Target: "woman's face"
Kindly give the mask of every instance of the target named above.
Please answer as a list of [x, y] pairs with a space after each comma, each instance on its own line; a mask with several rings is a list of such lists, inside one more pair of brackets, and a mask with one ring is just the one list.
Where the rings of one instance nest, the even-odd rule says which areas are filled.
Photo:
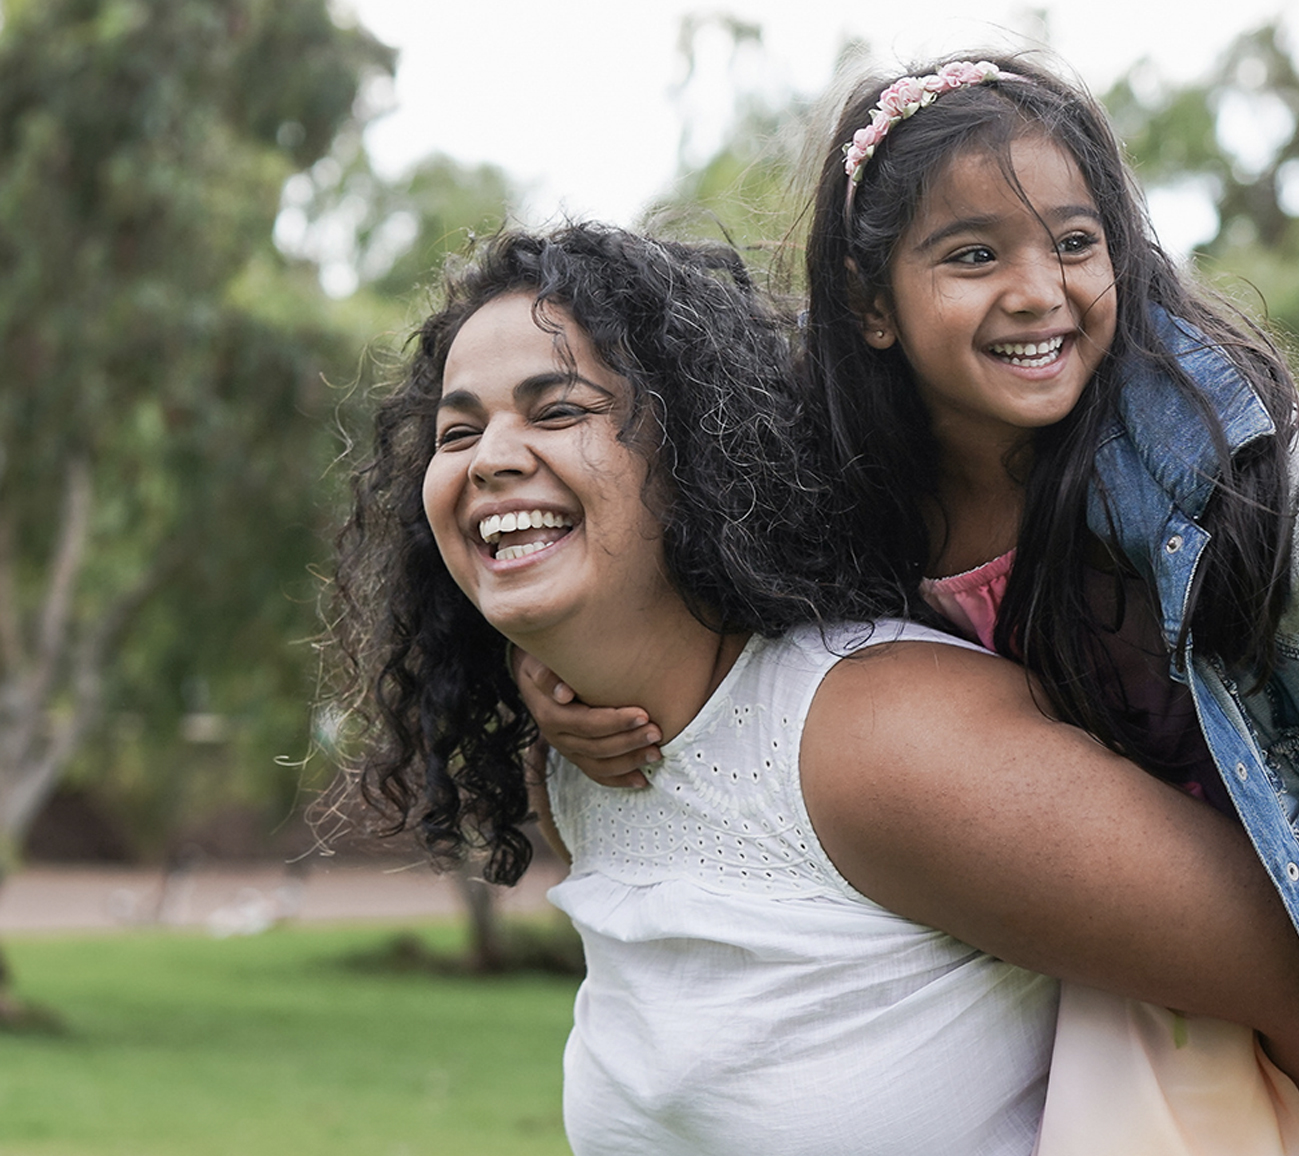
[[[490, 301], [465, 321], [448, 352], [436, 425], [436, 443], [422, 486], [425, 511], [442, 556], [455, 581], [495, 628], [517, 641], [580, 619], [590, 628], [613, 623], [621, 612], [641, 613], [672, 592], [664, 571], [660, 526], [642, 501], [648, 468], [645, 458], [618, 437], [632, 405], [628, 383], [602, 364], [587, 336], [561, 306], [545, 305], [546, 322], [558, 327], [558, 336], [539, 327], [533, 317], [534, 296], [518, 292]], [[566, 347], [570, 365], [560, 356]]]

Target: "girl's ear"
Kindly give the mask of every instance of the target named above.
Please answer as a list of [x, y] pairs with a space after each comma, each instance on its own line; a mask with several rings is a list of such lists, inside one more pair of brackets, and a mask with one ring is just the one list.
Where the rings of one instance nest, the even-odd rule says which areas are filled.
[[850, 275], [847, 280], [848, 297], [851, 307], [860, 319], [866, 341], [876, 349], [886, 349], [894, 343], [895, 336], [886, 299], [883, 293], [877, 294], [872, 302], [867, 302], [865, 292], [858, 279], [856, 263], [849, 257], [844, 260]]
[[863, 311], [862, 318], [865, 340], [874, 348], [883, 350], [892, 346], [896, 339], [896, 334], [889, 309], [883, 294], [879, 294], [872, 305]]

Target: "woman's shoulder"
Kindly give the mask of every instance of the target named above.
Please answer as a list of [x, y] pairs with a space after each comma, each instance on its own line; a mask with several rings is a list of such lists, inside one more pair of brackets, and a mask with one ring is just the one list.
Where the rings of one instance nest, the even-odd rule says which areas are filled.
[[903, 619], [884, 618], [869, 622], [842, 622], [806, 625], [791, 631], [784, 637], [784, 647], [815, 655], [825, 655], [835, 661], [873, 647], [908, 642], [940, 643], [968, 649], [981, 650], [978, 644], [930, 626]]

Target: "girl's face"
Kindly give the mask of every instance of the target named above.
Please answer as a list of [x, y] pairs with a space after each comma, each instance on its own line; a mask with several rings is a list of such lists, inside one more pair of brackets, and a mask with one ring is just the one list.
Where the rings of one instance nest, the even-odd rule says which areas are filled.
[[976, 152], [957, 157], [924, 198], [917, 217], [902, 237], [891, 270], [891, 301], [877, 301], [878, 321], [868, 332], [868, 340], [881, 348], [896, 339], [908, 359], [941, 445], [958, 451], [961, 446], [1008, 449], [1022, 443], [1028, 431], [1058, 422], [1072, 410], [1114, 339], [1116, 316], [1114, 275], [1098, 208], [1073, 157], [1045, 137], [1030, 135], [1011, 144], [1011, 160], [1023, 193], [1009, 185], [995, 157]]
[[642, 612], [671, 591], [664, 572], [660, 527], [641, 500], [648, 469], [646, 459], [618, 438], [631, 406], [628, 383], [602, 364], [587, 336], [561, 307], [546, 306], [546, 319], [557, 324], [573, 362], [566, 367], [552, 334], [535, 324], [532, 294], [515, 293], [490, 301], [465, 321], [448, 352], [436, 425], [436, 444], [422, 485], [425, 511], [442, 556], [453, 578], [493, 626], [517, 641], [585, 614], [587, 622], [613, 624], [619, 612]]

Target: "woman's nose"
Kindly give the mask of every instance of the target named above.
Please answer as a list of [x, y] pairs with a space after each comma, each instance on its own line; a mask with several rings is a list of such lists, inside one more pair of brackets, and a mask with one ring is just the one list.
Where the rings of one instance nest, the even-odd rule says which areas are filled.
[[514, 421], [494, 420], [488, 422], [474, 447], [471, 473], [476, 483], [485, 486], [507, 478], [525, 476], [535, 468], [535, 460], [523, 432]]

